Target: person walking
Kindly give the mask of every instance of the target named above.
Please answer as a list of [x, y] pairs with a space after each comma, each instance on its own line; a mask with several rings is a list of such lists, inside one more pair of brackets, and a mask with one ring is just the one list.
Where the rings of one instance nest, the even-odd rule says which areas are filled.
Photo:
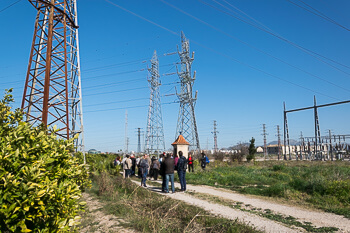
[[191, 168], [193, 173], [194, 171], [193, 158], [191, 154], [190, 153], [187, 161], [188, 163], [189, 172], [191, 172]]
[[147, 153], [148, 170], [148, 174], [146, 174], [150, 177], [149, 180], [151, 180], [150, 173], [151, 175], [150, 169], [151, 171], [150, 167], [151, 169], [151, 163], [152, 163], [151, 159]]
[[207, 156], [206, 156], [204, 152], [202, 152], [201, 165], [201, 166], [204, 171], [209, 160]]
[[126, 169], [125, 171], [125, 160], [127, 159], [126, 155], [124, 155], [122, 161], [121, 162], [123, 173], [123, 178], [125, 178], [126, 174], [125, 173]]
[[175, 193], [174, 178], [174, 157], [173, 159], [169, 153], [162, 163], [163, 168], [165, 176], [165, 184], [164, 191], [165, 193], [169, 193], [169, 179], [171, 183], [172, 193]]
[[179, 157], [177, 165], [177, 171], [181, 186], [181, 191], [186, 191], [186, 175], [187, 163], [187, 159], [183, 156], [183, 152], [181, 151], [179, 151]]
[[136, 164], [136, 159], [134, 154], [133, 154], [130, 159], [131, 159], [132, 162], [131, 173], [130, 175], [133, 176], [135, 176]]
[[136, 160], [136, 164], [138, 171], [138, 178], [141, 178], [142, 177], [140, 167], [140, 160], [141, 160], [140, 156], [137, 156]]
[[126, 155], [126, 158], [123, 164], [124, 174], [125, 172], [125, 178], [131, 177], [130, 176], [131, 172], [132, 162], [130, 158], [130, 155]]
[[139, 167], [142, 179], [141, 182], [141, 186], [147, 187], [146, 182], [149, 166], [148, 161], [148, 156], [146, 153], [140, 161], [140, 165]]
[[154, 155], [152, 158], [151, 170], [151, 174], [152, 174], [151, 178], [153, 177], [154, 180], [157, 180], [158, 178], [159, 171], [160, 167], [160, 163], [159, 162], [155, 157]]

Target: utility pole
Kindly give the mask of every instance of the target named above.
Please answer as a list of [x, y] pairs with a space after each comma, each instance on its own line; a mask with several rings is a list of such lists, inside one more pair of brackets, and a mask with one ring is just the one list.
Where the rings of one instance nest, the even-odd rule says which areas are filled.
[[49, 128], [57, 125], [57, 132], [54, 133], [64, 139], [74, 138], [77, 133], [80, 136], [74, 141], [75, 149], [84, 152], [84, 162], [85, 160], [84, 135], [83, 124], [82, 97], [80, 63], [78, 31], [77, 8], [76, 0], [54, 0], [56, 1], [28, 0], [36, 8], [37, 12], [33, 39], [32, 43], [21, 108], [23, 109], [26, 121], [35, 126], [42, 124]]
[[303, 160], [303, 152], [302, 148], [304, 144], [304, 139], [302, 131], [300, 133], [300, 151], [299, 149], [300, 153], [300, 160]]
[[267, 125], [263, 124], [263, 132], [262, 136], [263, 134], [264, 146], [264, 158], [265, 160], [268, 153], [267, 152], [267, 141], [266, 137], [267, 135], [266, 130], [266, 126]]
[[284, 152], [284, 160], [287, 160], [287, 151], [286, 153], [287, 149], [287, 145], [288, 143], [289, 156], [289, 160], [293, 159], [291, 157], [291, 152], [289, 136], [288, 123], [287, 117], [287, 113], [286, 109], [285, 102], [283, 102], [284, 108], [284, 149], [285, 147]]
[[146, 133], [145, 150], [148, 154], [152, 154], [157, 153], [158, 157], [161, 151], [165, 151], [165, 144], [164, 137], [163, 124], [161, 110], [161, 104], [159, 88], [161, 84], [159, 80], [160, 75], [159, 74], [159, 63], [156, 51], [155, 50], [153, 56], [151, 60], [151, 68], [148, 69], [151, 75], [148, 79], [150, 90], [150, 101], [148, 115]]
[[128, 123], [128, 114], [126, 109], [125, 118], [125, 146], [124, 153], [126, 154], [128, 153], [128, 149], [129, 141], [127, 129]]
[[214, 153], [218, 152], [217, 137], [217, 133], [220, 133], [217, 131], [217, 127], [216, 129], [217, 125], [216, 120], [214, 120], [214, 131], [212, 132], [214, 136]]
[[181, 32], [181, 52], [178, 48], [178, 52], [181, 62], [181, 71], [177, 71], [181, 84], [181, 91], [177, 94], [180, 103], [180, 107], [175, 138], [175, 139], [181, 134], [190, 144], [190, 150], [192, 150], [200, 152], [200, 146], [198, 134], [194, 109], [197, 98], [197, 91], [194, 98], [193, 95], [193, 86], [195, 79], [195, 71], [192, 79], [191, 67], [194, 57], [194, 52], [192, 52], [192, 56], [190, 56], [189, 42], [186, 38], [183, 32]]
[[280, 128], [278, 124], [277, 126], [277, 135], [276, 135], [278, 138], [278, 160], [280, 160], [281, 150], [280, 152], [281, 144], [281, 139]]
[[317, 109], [316, 98], [314, 95], [314, 111], [315, 129], [315, 158], [318, 160], [322, 160], [322, 151], [320, 150], [321, 155], [319, 157], [318, 152], [318, 144], [319, 142], [321, 146], [321, 140], [320, 129], [318, 116]]
[[332, 144], [332, 139], [331, 130], [329, 130], [329, 143], [330, 149], [331, 161], [333, 161], [333, 157]]
[[138, 136], [138, 144], [137, 153], [141, 153], [141, 128], [137, 128], [138, 132], [137, 130]]

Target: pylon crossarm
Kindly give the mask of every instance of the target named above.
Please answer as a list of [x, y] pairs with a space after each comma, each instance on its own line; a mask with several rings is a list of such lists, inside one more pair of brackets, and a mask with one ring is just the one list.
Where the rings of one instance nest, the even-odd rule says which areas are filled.
[[[42, 6], [42, 4], [46, 6], [44, 7], [52, 7], [57, 11], [64, 15], [68, 20], [70, 24], [73, 28], [79, 28], [75, 23], [73, 19], [73, 17], [70, 11], [69, 10], [69, 14], [57, 6], [58, 5], [66, 5], [67, 3], [67, 1], [65, 0], [60, 2], [56, 1], [57, 3], [55, 4], [53, 0], [28, 0], [37, 10], [41, 10]], [[64, 7], [63, 7], [64, 9], [66, 8]]]

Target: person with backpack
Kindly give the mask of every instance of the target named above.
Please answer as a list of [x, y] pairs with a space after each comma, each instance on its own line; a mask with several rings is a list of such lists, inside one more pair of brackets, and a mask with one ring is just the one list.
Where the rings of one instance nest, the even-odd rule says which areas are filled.
[[160, 163], [159, 162], [155, 157], [155, 156], [152, 157], [151, 170], [151, 179], [153, 176], [154, 180], [157, 180], [158, 178], [159, 171], [160, 167]]
[[205, 170], [206, 166], [209, 162], [209, 160], [207, 156], [206, 156], [204, 152], [202, 152], [201, 165], [202, 169]]
[[186, 191], [186, 175], [187, 163], [187, 159], [183, 156], [183, 152], [181, 151], [179, 151], [179, 157], [177, 165], [177, 171], [179, 178], [181, 186], [181, 191]]
[[148, 156], [146, 153], [140, 161], [140, 163], [139, 167], [142, 179], [141, 182], [141, 186], [147, 187], [146, 183], [149, 166], [148, 161]]
[[192, 168], [192, 172], [194, 172], [193, 158], [191, 154], [189, 154], [189, 156], [187, 160], [189, 172], [191, 172], [191, 168]]

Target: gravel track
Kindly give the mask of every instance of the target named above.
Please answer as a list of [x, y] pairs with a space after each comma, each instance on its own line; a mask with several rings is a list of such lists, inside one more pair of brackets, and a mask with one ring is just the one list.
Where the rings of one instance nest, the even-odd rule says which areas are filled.
[[[305, 209], [298, 207], [290, 206], [273, 202], [274, 201], [265, 200], [244, 195], [225, 189], [206, 186], [187, 185], [187, 190], [190, 191], [211, 195], [219, 197], [237, 202], [241, 202], [245, 204], [250, 204], [252, 207], [264, 209], [269, 209], [275, 213], [278, 213], [287, 216], [292, 216], [300, 222], [311, 222], [314, 227], [335, 227], [339, 229], [339, 232], [350, 233], [350, 220], [342, 216], [330, 213], [319, 211]], [[186, 203], [200, 207], [213, 214], [222, 216], [229, 219], [237, 219], [240, 221], [256, 227], [256, 228], [265, 232], [305, 232], [304, 229], [282, 225], [282, 224], [256, 215], [222, 205], [213, 203], [196, 198], [188, 194], [180, 192], [176, 192], [175, 194], [166, 194], [168, 197], [186, 202]], [[159, 189], [152, 187], [148, 187], [148, 189], [159, 192]], [[175, 183], [175, 187], [180, 187], [180, 183]], [[138, 185], [140, 183], [135, 181]], [[161, 183], [161, 181], [157, 181], [156, 182]]]
[[188, 189], [194, 190], [195, 192], [204, 193], [216, 196], [235, 201], [242, 202], [245, 204], [249, 204], [257, 208], [265, 209], [269, 209], [275, 212], [288, 216], [292, 216], [296, 218], [302, 222], [311, 222], [313, 226], [320, 227], [335, 227], [339, 228], [339, 232], [350, 232], [350, 220], [342, 216], [330, 213], [319, 211], [309, 210], [298, 207], [291, 206], [275, 203], [274, 202], [250, 197], [227, 190], [214, 188], [213, 187], [188, 185]]

